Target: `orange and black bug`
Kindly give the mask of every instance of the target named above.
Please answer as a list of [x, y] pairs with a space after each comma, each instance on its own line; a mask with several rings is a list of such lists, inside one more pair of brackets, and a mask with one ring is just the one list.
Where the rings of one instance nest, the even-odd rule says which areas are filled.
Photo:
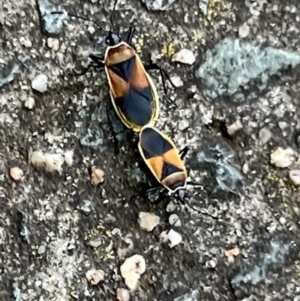
[[187, 153], [187, 148], [180, 152], [177, 149], [173, 141], [169, 137], [153, 127], [144, 126], [139, 135], [138, 149], [144, 161], [160, 184], [173, 194], [178, 190], [186, 188], [187, 180], [187, 173], [186, 168], [182, 160]]
[[[164, 76], [169, 80], [173, 87], [175, 87], [166, 71], [161, 68], [156, 64], [144, 65], [132, 45], [132, 41], [135, 29], [130, 26], [126, 42], [122, 40], [119, 35], [110, 30], [105, 40], [108, 47], [105, 52], [104, 56], [99, 54], [93, 53], [88, 56], [93, 61], [81, 72], [76, 74], [77, 76], [84, 75], [91, 67], [96, 68], [104, 68], [110, 89], [110, 94], [112, 103], [115, 110], [124, 125], [137, 133], [146, 125], [154, 126], [159, 114], [159, 99], [156, 88], [151, 78], [147, 72], [152, 69], [160, 70], [165, 93], [167, 92], [164, 81]], [[69, 14], [70, 17], [75, 17], [89, 21], [83, 17]], [[113, 13], [117, 2], [116, 0]]]
[[[201, 184], [189, 181], [187, 181], [187, 171], [183, 161], [189, 149], [186, 147], [179, 151], [178, 150], [171, 138], [164, 134], [156, 128], [149, 126], [144, 126], [140, 132], [139, 135], [138, 149], [144, 161], [154, 176], [161, 185], [157, 187], [151, 188], [146, 191], [142, 191], [144, 195], [154, 191], [159, 190], [163, 187], [170, 193], [175, 194], [181, 190], [185, 190], [187, 185], [196, 186], [201, 186]], [[194, 208], [188, 205], [189, 208], [198, 213], [209, 216], [215, 219], [219, 219], [206, 212]], [[159, 202], [161, 198], [166, 191], [162, 191], [155, 203]], [[179, 201], [184, 204], [185, 204], [181, 196], [179, 194]], [[134, 198], [138, 195], [136, 195], [131, 198]]]
[[188, 146], [179, 151], [178, 150], [171, 138], [164, 134], [156, 128], [149, 126], [144, 126], [139, 134], [138, 149], [144, 161], [154, 176], [161, 185], [147, 190], [146, 193], [161, 189], [163, 186], [168, 192], [173, 194], [181, 190], [186, 189], [187, 184], [194, 186], [201, 186], [201, 184], [189, 181], [187, 181], [187, 171], [183, 161], [188, 151]]

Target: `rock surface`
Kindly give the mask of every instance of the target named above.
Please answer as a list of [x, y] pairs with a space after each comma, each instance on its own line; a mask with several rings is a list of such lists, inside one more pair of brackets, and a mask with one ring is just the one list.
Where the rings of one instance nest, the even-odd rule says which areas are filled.
[[[114, 25], [125, 39], [129, 24], [137, 26], [133, 43], [145, 65], [151, 58], [172, 76], [179, 76], [183, 83], [176, 89], [169, 87], [166, 100], [159, 71], [149, 71], [160, 97], [160, 114], [155, 126], [171, 137], [178, 148], [190, 147], [185, 160], [189, 181], [200, 183], [181, 194], [182, 204], [174, 196], [164, 195], [160, 203], [151, 203], [158, 193], [144, 197], [140, 190], [159, 185], [143, 162], [136, 147], [138, 136], [125, 128], [112, 108], [105, 72], [91, 69], [85, 76], [73, 77], [74, 70], [79, 72], [89, 64], [89, 54], [96, 51], [103, 55], [106, 30], [110, 29], [110, 18], [113, 4], [102, 1], [39, 0], [37, 5], [36, 1], [3, 1], [0, 14], [0, 181], [0, 261], [1, 267], [0, 300], [10, 301], [79, 300], [116, 300], [117, 289], [126, 287], [119, 268], [132, 255], [141, 253], [147, 264], [147, 269], [138, 280], [138, 290], [129, 293], [132, 301], [241, 300], [297, 300], [299, 293], [299, 236], [299, 188], [289, 179], [299, 167], [299, 154], [288, 167], [280, 168], [270, 164], [271, 153], [279, 147], [299, 152], [300, 115], [299, 106], [299, 24], [300, 2], [295, 0], [281, 1], [231, 1], [227, 0], [175, 1], [164, 11], [149, 10], [140, 0], [118, 1], [113, 18]], [[173, 248], [160, 241], [159, 234], [171, 228], [168, 220], [172, 213], [180, 218], [181, 226], [173, 229], [181, 233], [182, 241]], [[139, 228], [137, 221], [140, 212], [151, 212], [160, 217], [160, 223], [150, 233]], [[182, 49], [190, 49], [198, 60], [192, 66], [171, 62], [173, 55]], [[47, 75], [47, 90], [40, 94], [31, 88], [31, 80], [40, 74]], [[102, 185], [91, 185], [89, 171], [92, 166], [100, 167], [106, 174]], [[106, 271], [103, 280], [93, 287], [87, 280], [84, 273], [93, 269]], [[19, 167], [25, 173], [20, 181], [12, 180], [9, 172], [11, 167]], [[93, 23], [68, 17], [65, 10], [96, 21], [103, 29]], [[226, 128], [240, 119], [243, 126], [230, 137]], [[219, 220], [191, 211], [184, 204], [210, 214]], [[226, 257], [225, 251], [239, 249], [239, 254]], [[27, 106], [30, 98], [34, 99], [34, 106]], [[29, 160], [35, 151], [35, 165]], [[161, 8], [169, 1], [161, 1]], [[55, 15], [53, 11], [64, 12]]]

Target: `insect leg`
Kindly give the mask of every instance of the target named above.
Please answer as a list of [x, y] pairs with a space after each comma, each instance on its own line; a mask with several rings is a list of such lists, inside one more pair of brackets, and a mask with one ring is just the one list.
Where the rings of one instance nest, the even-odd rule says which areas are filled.
[[157, 186], [146, 190], [144, 189], [142, 190], [138, 193], [132, 196], [131, 199], [133, 199], [139, 196], [144, 196], [144, 197], [148, 194], [152, 192], [154, 192], [162, 188], [161, 186]]
[[127, 43], [130, 45], [132, 45], [132, 41], [135, 30], [135, 29], [134, 27], [130, 27], [128, 32], [127, 39]]
[[186, 146], [179, 152], [181, 160], [183, 160], [189, 150], [190, 149]]
[[76, 77], [77, 76], [80, 76], [85, 74], [87, 73], [89, 69], [93, 67], [95, 69], [99, 68], [103, 68], [105, 65], [103, 61], [103, 57], [97, 54], [91, 54], [90, 53], [89, 58], [93, 60], [89, 65], [80, 72], [79, 73], [75, 72]]
[[93, 60], [95, 63], [99, 65], [99, 67], [104, 67], [104, 65], [105, 65], [103, 61], [104, 61], [104, 57], [102, 55], [91, 53], [89, 56], [89, 58]]
[[159, 70], [160, 72], [163, 83], [164, 91], [166, 95], [167, 93], [167, 89], [164, 82], [164, 75], [170, 83], [173, 87], [173, 88], [177, 88], [170, 78], [170, 77], [167, 72], [155, 63], [151, 63], [153, 64], [146, 65], [144, 66], [146, 71], [151, 70]]
[[172, 228], [177, 222], [178, 220], [179, 222], [179, 218], [178, 218], [171, 224], [166, 232], [166, 234], [170, 234], [169, 233], [172, 229]]
[[109, 111], [110, 111], [112, 104], [111, 106], [111, 102], [107, 102], [106, 105], [106, 112], [109, 124], [109, 127], [112, 133], [113, 141], [115, 149], [115, 155], [117, 156], [119, 152], [118, 143], [115, 133], [112, 123], [111, 119], [111, 115]]
[[158, 198], [152, 203], [156, 205], [162, 201], [162, 199], [165, 195], [166, 191], [162, 190], [159, 192], [159, 194]]

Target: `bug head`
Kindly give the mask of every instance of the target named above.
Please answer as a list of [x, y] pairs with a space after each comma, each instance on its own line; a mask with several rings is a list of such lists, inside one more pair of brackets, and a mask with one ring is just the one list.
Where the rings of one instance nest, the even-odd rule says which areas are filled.
[[120, 36], [116, 34], [112, 31], [110, 30], [108, 33], [107, 37], [106, 37], [105, 41], [108, 46], [114, 46], [120, 43], [122, 40]]

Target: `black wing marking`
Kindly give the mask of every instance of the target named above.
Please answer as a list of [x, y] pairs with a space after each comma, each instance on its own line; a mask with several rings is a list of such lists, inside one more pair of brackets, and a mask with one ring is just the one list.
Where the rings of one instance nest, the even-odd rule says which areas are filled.
[[145, 128], [142, 133], [140, 139], [141, 139], [140, 143], [142, 148], [143, 149], [145, 158], [148, 159], [152, 157], [162, 156], [163, 154], [172, 149], [173, 149], [173, 146], [162, 136], [156, 131], [151, 128]]
[[116, 104], [120, 110], [126, 117], [130, 121], [135, 124], [139, 126], [143, 126], [149, 123], [151, 119], [153, 112], [153, 98], [152, 91], [151, 87], [146, 87], [146, 88], [139, 90], [131, 88], [128, 91], [125, 96], [115, 99]]
[[107, 67], [111, 70], [125, 81], [128, 83], [132, 75], [133, 69], [135, 65], [136, 61], [136, 56], [134, 56], [125, 61], [109, 66]]

